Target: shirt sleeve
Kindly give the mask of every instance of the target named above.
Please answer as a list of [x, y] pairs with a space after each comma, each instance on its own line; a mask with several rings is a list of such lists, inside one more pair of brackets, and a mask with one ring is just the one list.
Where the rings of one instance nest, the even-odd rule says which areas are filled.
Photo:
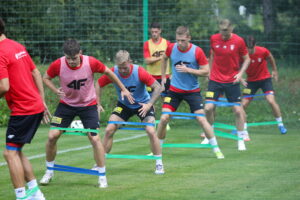
[[171, 55], [172, 50], [175, 44], [176, 43], [170, 43], [167, 48], [165, 52], [166, 56], [170, 57]]
[[0, 79], [8, 78], [9, 77], [8, 74], [7, 65], [8, 67], [8, 61], [4, 56], [0, 56]]
[[150, 58], [151, 57], [149, 47], [149, 43], [150, 42], [146, 41], [143, 46], [143, 54], [144, 58]]
[[244, 56], [249, 53], [248, 52], [248, 51], [245, 43], [243, 39], [241, 39], [240, 42], [240, 56]]
[[208, 60], [203, 51], [200, 47], [197, 47], [195, 53], [197, 55], [195, 55], [197, 62], [200, 66], [206, 65], [208, 64]]
[[268, 49], [264, 48], [264, 57], [267, 58], [270, 56], [270, 51]]
[[140, 81], [144, 83], [145, 85], [150, 86], [155, 82], [155, 80], [143, 67], [139, 66], [138, 71], [138, 73]]
[[49, 77], [53, 78], [57, 76], [59, 76], [60, 72], [60, 69], [61, 61], [62, 60], [58, 59], [56, 60], [50, 64], [49, 69], [48, 67], [47, 73]]
[[[100, 87], [103, 87], [111, 83], [112, 83], [112, 82], [107, 75], [103, 75], [98, 79], [98, 83]], [[110, 68], [110, 70], [114, 72], [114, 68]]]
[[91, 68], [93, 73], [104, 73], [105, 69], [106, 69], [106, 66], [100, 61], [93, 57], [89, 56], [89, 60]]

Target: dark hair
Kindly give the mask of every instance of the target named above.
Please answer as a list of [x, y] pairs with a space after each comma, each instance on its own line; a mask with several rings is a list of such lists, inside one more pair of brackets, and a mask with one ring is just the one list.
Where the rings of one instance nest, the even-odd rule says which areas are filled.
[[156, 28], [161, 29], [161, 27], [159, 23], [155, 22], [153, 22], [152, 24], [151, 22], [150, 28]]
[[2, 18], [0, 18], [0, 37], [3, 33], [4, 35], [5, 29], [5, 24]]
[[73, 56], [79, 53], [80, 53], [81, 47], [80, 49], [80, 45], [78, 41], [74, 39], [70, 39], [66, 40], [63, 46], [63, 50], [65, 54], [69, 56]]
[[251, 35], [249, 36], [247, 36], [244, 40], [246, 44], [247, 47], [251, 49], [254, 48], [255, 44], [256, 46], [256, 41], [254, 37]]

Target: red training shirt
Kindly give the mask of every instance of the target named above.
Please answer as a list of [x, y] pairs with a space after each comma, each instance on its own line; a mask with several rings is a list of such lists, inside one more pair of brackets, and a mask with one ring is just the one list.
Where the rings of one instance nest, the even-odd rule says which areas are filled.
[[225, 40], [222, 39], [222, 35], [219, 33], [211, 36], [210, 40], [211, 46], [211, 53], [213, 53], [213, 58], [212, 67], [210, 75], [210, 80], [222, 83], [230, 83], [235, 81], [234, 76], [239, 73], [240, 67], [240, 61], [244, 60], [241, 58], [248, 53], [245, 43], [243, 39], [237, 35], [232, 33], [231, 39]]
[[32, 72], [36, 67], [27, 51], [24, 46], [20, 44], [15, 41], [9, 39], [5, 39], [0, 42], [0, 79], [7, 78], [9, 79], [10, 89], [5, 95], [6, 100], [9, 107], [11, 111], [11, 116], [20, 115], [31, 115], [40, 113], [44, 111], [44, 105], [41, 97], [34, 81], [32, 74]]

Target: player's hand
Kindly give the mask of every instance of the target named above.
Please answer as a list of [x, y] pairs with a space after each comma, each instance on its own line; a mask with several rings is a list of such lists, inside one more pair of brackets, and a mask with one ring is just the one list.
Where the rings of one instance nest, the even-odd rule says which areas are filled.
[[278, 72], [276, 71], [272, 71], [272, 77], [277, 83], [278, 81]]
[[100, 115], [100, 112], [104, 112], [105, 111], [103, 107], [101, 106], [103, 105], [98, 104], [97, 107], [98, 112]]
[[130, 92], [126, 89], [121, 91], [121, 97], [123, 101], [124, 99], [125, 96], [131, 104], [135, 103], [135, 100]]
[[176, 65], [175, 67], [177, 72], [185, 73], [189, 73], [189, 69], [185, 64], [181, 63], [180, 65]]
[[138, 111], [140, 115], [140, 116], [145, 117], [148, 112], [151, 108], [153, 106], [151, 104], [139, 103], [141, 106], [141, 107]]
[[234, 77], [235, 79], [233, 83], [235, 84], [236, 83], [241, 82], [242, 76], [242, 74], [240, 73], [236, 74]]
[[62, 89], [61, 87], [57, 89], [56, 94], [60, 97], [65, 97], [66, 95]]
[[242, 77], [241, 82], [244, 87], [247, 87], [248, 83], [244, 80], [246, 79], [244, 79]]
[[42, 120], [42, 124], [46, 124], [50, 122], [50, 120], [52, 117], [50, 113], [46, 104], [47, 103], [44, 103], [44, 107], [45, 109], [43, 115], [44, 115]]

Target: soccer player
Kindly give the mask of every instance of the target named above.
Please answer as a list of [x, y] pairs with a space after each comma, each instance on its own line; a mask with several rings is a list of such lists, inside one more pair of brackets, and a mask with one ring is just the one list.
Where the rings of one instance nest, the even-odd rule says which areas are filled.
[[[161, 31], [162, 31], [159, 23], [155, 22], [150, 25], [150, 29], [151, 37], [149, 40], [144, 43], [143, 51], [144, 57], [144, 62], [147, 64], [146, 68], [149, 73], [160, 83], [161, 83], [161, 64], [163, 56], [167, 47], [170, 43], [169, 41], [162, 37], [161, 36]], [[166, 95], [170, 85], [170, 71], [169, 62], [167, 63], [166, 74], [166, 81], [162, 95]]]
[[[248, 36], [245, 40], [249, 53], [251, 61], [250, 65], [246, 71], [247, 77], [247, 81], [245, 85], [247, 87], [243, 91], [244, 95], [254, 95], [260, 88], [264, 93], [269, 95], [265, 96], [267, 101], [270, 105], [272, 109], [275, 118], [278, 123], [278, 127], [281, 133], [282, 134], [286, 134], [287, 130], [284, 126], [281, 113], [280, 108], [275, 99], [275, 97], [271, 78], [273, 77], [275, 81], [278, 81], [278, 73], [276, 64], [275, 60], [273, 56], [269, 50], [265, 48], [260, 46], [256, 46], [256, 42], [254, 36]], [[251, 96], [247, 98], [243, 98], [242, 103], [245, 110], [248, 107], [252, 99]], [[268, 61], [272, 67], [272, 76], [268, 69]]]
[[[202, 49], [194, 44], [190, 43], [191, 37], [188, 27], [183, 26], [179, 26], [176, 31], [176, 42], [169, 45], [163, 57], [162, 68], [162, 83], [165, 83], [166, 79], [165, 73], [167, 65], [166, 64], [169, 57], [171, 59], [172, 71], [172, 77], [169, 91], [167, 95], [164, 99], [164, 103], [162, 108], [162, 112], [175, 112], [183, 99], [185, 101], [189, 104], [191, 113], [204, 114], [203, 103], [199, 87], [198, 76], [207, 76], [209, 72], [209, 68], [207, 59]], [[208, 138], [211, 145], [217, 145], [217, 141], [214, 135], [212, 127], [204, 116], [197, 116], [196, 118], [198, 122], [204, 130], [206, 137]], [[158, 136], [162, 143], [166, 136], [166, 132], [165, 128], [169, 120], [170, 116], [169, 114], [162, 114], [160, 120], [158, 127]], [[218, 146], [213, 149], [218, 159], [225, 158]]]
[[[206, 94], [206, 100], [211, 101], [218, 101], [220, 94], [225, 93], [228, 102], [239, 103], [241, 102], [241, 94], [239, 81], [241, 81], [242, 77], [250, 62], [250, 60], [244, 40], [236, 34], [232, 33], [234, 27], [228, 19], [224, 19], [219, 22], [219, 33], [212, 35], [210, 39], [211, 46], [210, 57], [209, 61], [211, 70], [209, 79], [208, 88]], [[237, 131], [238, 136], [243, 138], [247, 136], [247, 132], [244, 131], [245, 113], [243, 107], [238, 105], [232, 107], [235, 115]], [[214, 110], [216, 105], [211, 103], [206, 103], [205, 108], [208, 121], [212, 124], [214, 123]], [[238, 150], [243, 151], [247, 149], [243, 140], [238, 140]]]
[[[154, 109], [153, 105], [160, 95], [161, 87], [159, 83], [142, 67], [131, 63], [130, 55], [126, 50], [121, 50], [116, 53], [115, 60], [116, 65], [111, 69], [113, 73], [117, 76], [133, 95], [136, 103], [132, 104], [128, 101], [126, 99], [122, 99], [120, 95], [120, 91], [119, 87], [116, 87], [117, 92], [118, 96], [118, 102], [111, 115], [108, 121], [126, 121], [132, 116], [136, 115], [140, 118], [142, 122], [149, 123], [155, 123], [155, 118]], [[151, 148], [154, 155], [158, 157], [156, 160], [156, 165], [155, 174], [164, 174], [164, 169], [161, 157], [161, 149], [158, 138], [155, 131], [155, 127], [146, 125], [145, 128], [150, 140]], [[112, 147], [114, 134], [121, 125], [115, 124], [108, 124], [105, 131], [105, 135], [103, 144], [106, 152], [109, 153]], [[101, 87], [103, 87], [112, 82], [107, 76], [103, 76], [98, 80], [98, 85], [97, 83], [96, 88], [99, 97], [102, 91]], [[151, 97], [146, 90], [146, 86], [151, 87], [153, 91]], [[98, 104], [101, 105], [100, 98], [98, 98]]]
[[[10, 39], [6, 38], [5, 33], [5, 26], [4, 22], [0, 17], [0, 97], [5, 96], [8, 106], [11, 111], [6, 134], [6, 148], [3, 154], [8, 166], [12, 183], [15, 189], [16, 199], [25, 199], [26, 193], [25, 188], [25, 180], [29, 189], [37, 188], [38, 186], [31, 164], [23, 152], [22, 149], [26, 143], [31, 143], [42, 119], [44, 119], [44, 122], [48, 123], [50, 115], [44, 100], [44, 92], [41, 75], [24, 46]], [[46, 199], [39, 188], [34, 194], [26, 198], [26, 199], [31, 199], [42, 200]]]
[[[63, 45], [64, 56], [52, 62], [43, 78], [44, 83], [56, 94], [61, 98], [51, 122], [51, 126], [66, 128], [70, 125], [75, 116], [79, 116], [85, 129], [99, 129], [99, 118], [97, 108], [96, 95], [93, 76], [94, 73], [103, 73], [110, 77], [112, 81], [116, 83], [120, 88], [122, 98], [126, 97], [133, 104], [133, 99], [130, 93], [113, 73], [103, 63], [91, 56], [82, 55], [80, 45], [77, 40], [69, 39]], [[99, 173], [105, 173], [105, 153], [99, 135], [94, 133], [88, 133], [88, 137], [92, 145], [94, 153], [94, 158], [97, 164]], [[55, 129], [50, 129], [48, 136], [48, 140], [46, 144], [46, 167], [53, 167], [57, 149], [57, 142], [63, 131]], [[54, 173], [53, 170], [47, 169], [45, 174], [40, 181], [40, 184], [47, 185], [53, 177]], [[98, 184], [101, 189], [107, 187], [107, 183], [106, 176], [99, 176]], [[54, 77], [59, 76], [60, 86], [58, 89], [51, 79], [56, 78]]]

